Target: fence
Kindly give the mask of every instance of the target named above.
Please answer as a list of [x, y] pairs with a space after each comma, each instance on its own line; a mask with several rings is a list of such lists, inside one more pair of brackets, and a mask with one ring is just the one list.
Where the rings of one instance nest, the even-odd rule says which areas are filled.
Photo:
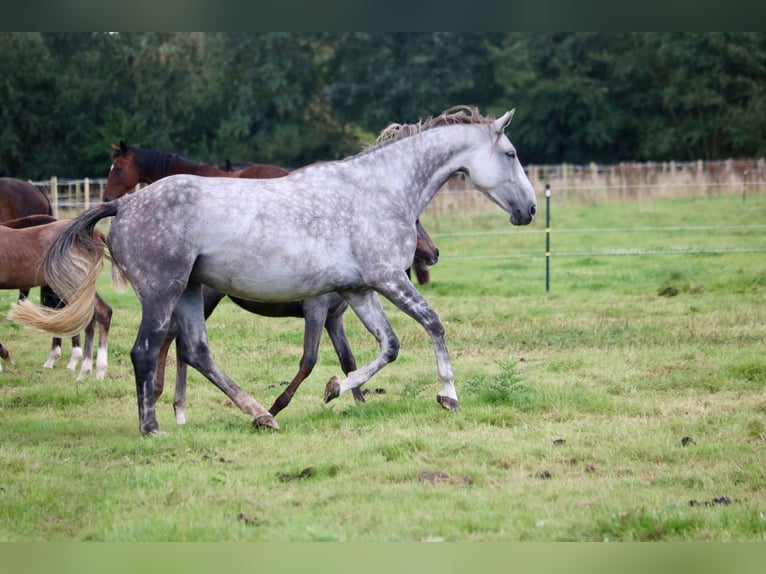
[[91, 204], [100, 202], [106, 182], [105, 178], [92, 179], [88, 178], [78, 179], [60, 179], [53, 175], [49, 180], [31, 182], [46, 193], [50, 200], [53, 214], [57, 218], [74, 216], [87, 209]]
[[[570, 164], [527, 166], [528, 175], [542, 202], [545, 185], [550, 184], [555, 190], [557, 206], [571, 203], [601, 203], [607, 201], [635, 201], [684, 196], [706, 196], [724, 194], [741, 193], [744, 201], [749, 193], [753, 193], [766, 186], [766, 161], [762, 158], [755, 160], [742, 160], [679, 162], [623, 163], [612, 165], [574, 165]], [[106, 178], [60, 179], [54, 176], [49, 180], [32, 182], [49, 195], [56, 218], [73, 216], [99, 201], [106, 183]], [[453, 214], [463, 214], [491, 208], [481, 195], [473, 191], [469, 183], [459, 176], [454, 176], [428, 206], [427, 211], [438, 217]]]
[[[528, 176], [542, 204], [546, 183], [555, 189], [556, 204], [560, 206], [572, 204], [593, 204], [616, 201], [636, 201], [677, 197], [708, 196], [726, 194], [741, 194], [745, 201], [748, 193], [755, 193], [766, 187], [766, 162], [763, 158], [756, 160], [734, 160], [718, 161], [627, 163], [611, 165], [573, 165], [569, 164], [534, 166], [527, 167]], [[480, 194], [472, 191], [471, 184], [459, 176], [455, 176], [429, 204], [427, 211], [438, 217], [463, 214], [492, 208]]]

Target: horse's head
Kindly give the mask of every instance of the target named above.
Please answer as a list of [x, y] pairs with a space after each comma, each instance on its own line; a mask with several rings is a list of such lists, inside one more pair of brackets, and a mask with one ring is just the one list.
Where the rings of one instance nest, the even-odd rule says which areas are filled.
[[428, 234], [418, 219], [416, 221], [417, 239], [415, 257], [417, 259], [427, 266], [435, 265], [438, 261], [439, 257], [439, 250], [437, 245]]
[[118, 147], [112, 143], [111, 147], [113, 151], [113, 161], [111, 166], [102, 198], [104, 202], [115, 200], [124, 195], [132, 191], [140, 181], [140, 175], [138, 167], [135, 161], [133, 149], [128, 147], [123, 140]]
[[490, 137], [469, 158], [464, 168], [473, 184], [490, 199], [510, 215], [510, 222], [515, 225], [527, 225], [532, 221], [536, 212], [536, 199], [535, 192], [517, 156], [516, 149], [504, 133], [512, 118], [515, 110], [510, 110], [496, 120], [489, 123]]

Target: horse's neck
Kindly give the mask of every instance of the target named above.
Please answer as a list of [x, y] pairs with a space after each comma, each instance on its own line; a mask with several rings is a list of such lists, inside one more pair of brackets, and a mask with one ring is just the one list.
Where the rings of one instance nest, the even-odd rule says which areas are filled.
[[216, 176], [220, 177], [231, 176], [231, 173], [210, 165], [192, 162], [176, 155], [152, 150], [151, 153], [144, 153], [141, 157], [139, 162], [141, 175], [141, 182], [149, 184], [168, 176], [172, 175], [185, 174], [205, 176]]
[[367, 161], [386, 166], [387, 178], [392, 185], [386, 185], [402, 195], [402, 200], [411, 206], [417, 216], [454, 173], [464, 167], [465, 152], [477, 145], [479, 130], [474, 126], [447, 126], [430, 129], [409, 137], [382, 146], [358, 157], [362, 161]]
[[187, 174], [204, 176], [209, 177], [214, 176], [218, 177], [229, 176], [231, 173], [210, 165], [199, 163], [194, 163], [176, 156], [171, 156], [168, 161], [165, 175]]

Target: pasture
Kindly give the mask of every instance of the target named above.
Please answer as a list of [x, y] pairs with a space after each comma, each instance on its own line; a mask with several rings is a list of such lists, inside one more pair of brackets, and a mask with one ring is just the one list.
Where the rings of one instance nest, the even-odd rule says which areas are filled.
[[[190, 369], [186, 426], [175, 426], [172, 405], [173, 361], [156, 411], [165, 435], [142, 438], [138, 430], [135, 384], [129, 355], [141, 315], [133, 293], [115, 293], [105, 270], [97, 288], [114, 310], [106, 379], [78, 381], [61, 363], [52, 371], [42, 369], [50, 337], [1, 320], [0, 337], [15, 359], [0, 373], [0, 540], [7, 541], [653, 541], [766, 541], [766, 357], [766, 194], [737, 195], [617, 202], [553, 204], [551, 292], [545, 293], [544, 243], [545, 205], [541, 198], [537, 219], [530, 228], [512, 228], [502, 212], [481, 197], [476, 209], [435, 212], [429, 208], [421, 219], [443, 254], [428, 285], [418, 287], [444, 321], [461, 408], [449, 413], [436, 404], [436, 368], [430, 340], [414, 321], [385, 304], [402, 345], [399, 358], [368, 382], [368, 403], [355, 405], [350, 392], [325, 405], [322, 398], [326, 381], [340, 370], [328, 338], [323, 337], [318, 366], [279, 418], [280, 432], [256, 428], [219, 390]], [[211, 348], [222, 369], [263, 404], [270, 405], [296, 370], [302, 344], [302, 319], [269, 319], [246, 313], [227, 301], [208, 320]], [[345, 325], [359, 364], [377, 354], [376, 343], [350, 311]], [[18, 293], [1, 291], [0, 312], [4, 317]]]

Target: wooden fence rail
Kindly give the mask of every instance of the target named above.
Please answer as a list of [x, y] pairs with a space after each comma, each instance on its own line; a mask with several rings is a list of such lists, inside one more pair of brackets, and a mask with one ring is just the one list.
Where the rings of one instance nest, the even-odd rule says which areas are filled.
[[[555, 191], [559, 204], [570, 202], [595, 204], [608, 201], [642, 200], [682, 196], [706, 196], [723, 194], [742, 193], [743, 197], [760, 189], [766, 189], [766, 161], [762, 158], [750, 160], [626, 163], [603, 165], [592, 163], [588, 165], [559, 164], [555, 165], [531, 165], [527, 167], [529, 178], [542, 201], [546, 184], [550, 183]], [[49, 194], [55, 217], [71, 217], [99, 202], [106, 183], [106, 178], [63, 179], [52, 175], [51, 180], [32, 182]], [[427, 208], [435, 213], [481, 209], [485, 204], [478, 193], [471, 193], [470, 183], [456, 175], [445, 186], [446, 193], [439, 193]]]

